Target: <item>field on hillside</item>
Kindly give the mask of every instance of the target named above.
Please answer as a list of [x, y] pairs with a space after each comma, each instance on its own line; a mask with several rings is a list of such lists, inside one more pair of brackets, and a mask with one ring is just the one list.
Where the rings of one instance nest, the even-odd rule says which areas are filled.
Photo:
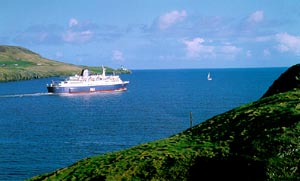
[[[0, 82], [26, 80], [41, 78], [59, 76], [64, 76], [69, 75], [80, 74], [83, 68], [89, 68], [92, 73], [102, 73], [101, 67], [91, 67], [78, 65], [68, 64], [61, 62], [44, 58], [38, 54], [27, 49], [21, 47], [11, 46], [0, 46]], [[118, 73], [129, 73], [131, 72], [126, 72], [119, 70], [114, 70], [110, 68], [106, 67], [108, 74], [113, 72]]]

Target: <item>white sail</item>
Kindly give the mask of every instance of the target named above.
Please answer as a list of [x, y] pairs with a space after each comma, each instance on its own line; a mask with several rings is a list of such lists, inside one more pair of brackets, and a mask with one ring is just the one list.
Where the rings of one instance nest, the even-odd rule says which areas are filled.
[[209, 71], [207, 78], [208, 80], [212, 80], [212, 78], [210, 74], [210, 73]]

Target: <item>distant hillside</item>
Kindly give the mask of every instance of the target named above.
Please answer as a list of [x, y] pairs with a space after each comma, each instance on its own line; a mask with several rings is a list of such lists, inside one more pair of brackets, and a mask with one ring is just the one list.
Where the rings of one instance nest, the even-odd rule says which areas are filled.
[[267, 97], [262, 98], [257, 101], [231, 110], [223, 114], [218, 115], [192, 128], [168, 138], [140, 145], [124, 150], [105, 154], [83, 159], [68, 167], [57, 170], [51, 173], [34, 177], [28, 180], [204, 180], [296, 180], [300, 180], [300, 93], [299, 89], [292, 89], [292, 90], [274, 94]]
[[[79, 74], [84, 66], [74, 65], [52, 60], [47, 59], [42, 57], [38, 54], [27, 49], [21, 47], [13, 46], [0, 46], [0, 82], [7, 81], [26, 80], [40, 78], [58, 76], [70, 75]], [[130, 73], [130, 71], [123, 71], [119, 70], [119, 71], [111, 69], [112, 68], [107, 68], [107, 72], [111, 74], [114, 70], [117, 73]], [[92, 72], [102, 72], [102, 70], [99, 66], [98, 68], [94, 67], [86, 67], [92, 70]]]
[[0, 46], [0, 81], [6, 81], [23, 80], [55, 76], [65, 75], [69, 75], [77, 73], [81, 71], [81, 68], [77, 66], [47, 59], [40, 56], [40, 55], [29, 50], [21, 47], [9, 46]]

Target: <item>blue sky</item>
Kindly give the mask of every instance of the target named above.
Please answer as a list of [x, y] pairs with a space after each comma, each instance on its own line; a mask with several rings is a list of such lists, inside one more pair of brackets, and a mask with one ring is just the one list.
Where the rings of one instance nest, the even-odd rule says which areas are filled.
[[44, 57], [64, 62], [81, 65], [99, 66], [103, 65], [117, 68], [123, 65], [130, 69], [207, 68], [265, 67], [288, 67], [299, 63], [300, 53], [300, 1], [296, 0], [285, 1], [281, 0], [254, 0], [250, 1], [238, 0], [143, 0], [55, 0], [2, 0], [0, 8], [0, 44], [7, 45], [22, 46], [38, 53]]

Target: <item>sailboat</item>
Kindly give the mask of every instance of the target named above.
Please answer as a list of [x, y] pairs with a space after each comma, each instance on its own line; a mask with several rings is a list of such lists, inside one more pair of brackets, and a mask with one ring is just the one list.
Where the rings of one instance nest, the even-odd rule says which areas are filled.
[[212, 78], [210, 74], [210, 71], [207, 76], [207, 77], [208, 80], [212, 80]]

